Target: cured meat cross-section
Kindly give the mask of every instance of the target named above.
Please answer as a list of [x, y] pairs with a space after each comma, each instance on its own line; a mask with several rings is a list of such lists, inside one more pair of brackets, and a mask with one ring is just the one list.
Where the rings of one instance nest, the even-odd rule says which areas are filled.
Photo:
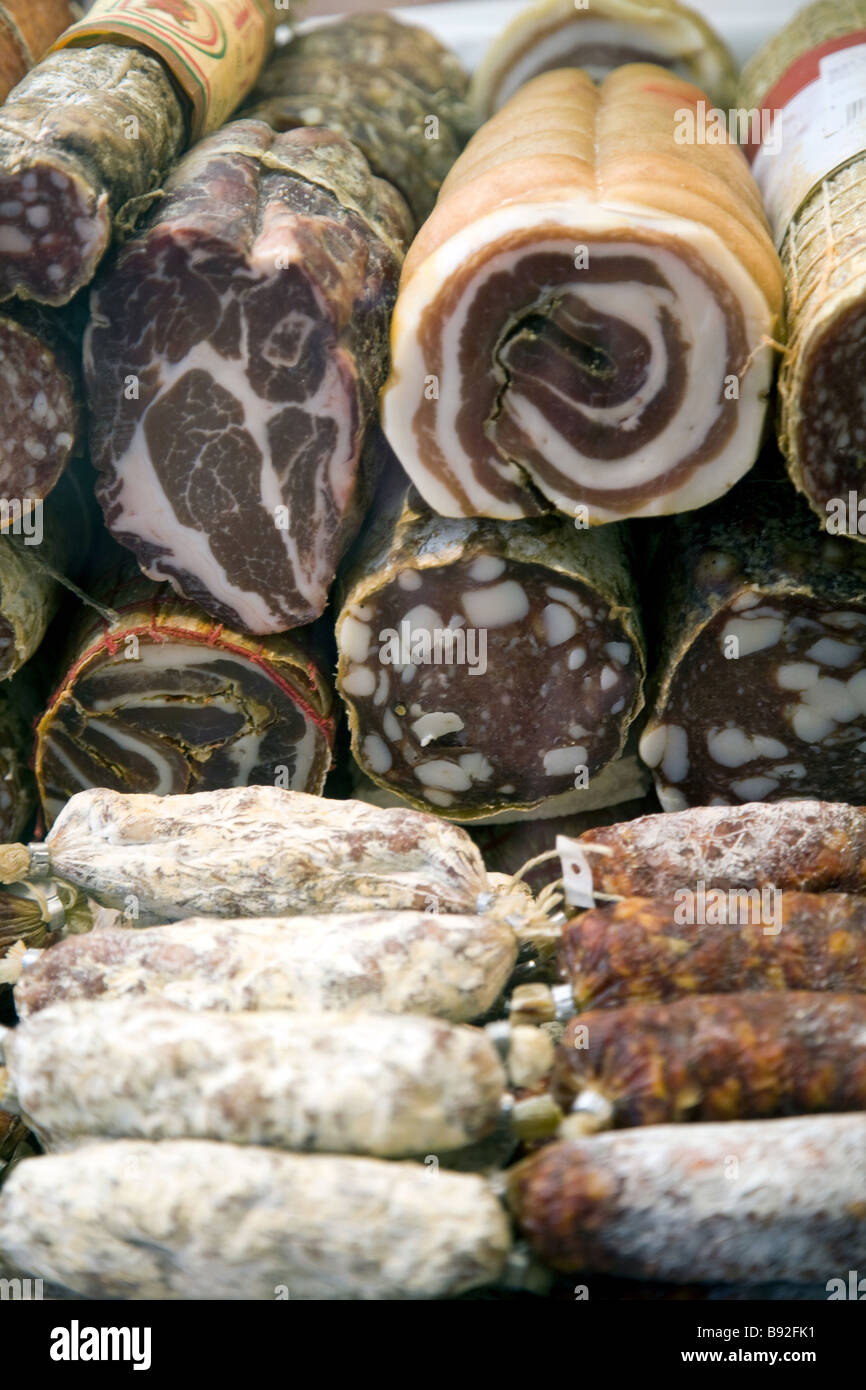
[[745, 156], [732, 144], [677, 140], [706, 99], [698, 89], [655, 66], [636, 64], [617, 69], [598, 87], [578, 68], [545, 73], [526, 84], [471, 140], [443, 185], [437, 204], [406, 257], [392, 328], [392, 370], [383, 398], [383, 426], [395, 452], [425, 500], [443, 515], [513, 519], [553, 507], [592, 523], [690, 510], [719, 497], [751, 467], [758, 453], [773, 368], [772, 336], [783, 299], [781, 270]]
[[261, 121], [244, 119], [199, 143], [174, 171], [160, 203], [93, 296], [93, 317], [84, 345], [93, 459], [101, 474], [98, 491], [108, 525], [152, 579], [168, 579], [176, 590], [221, 621], [264, 635], [301, 625], [322, 613], [338, 561], [359, 525], [372, 480], [361, 442], [387, 368], [388, 322], [411, 219], [402, 197], [388, 184], [373, 177], [361, 153], [341, 135], [306, 128], [278, 135]]
[[580, 787], [592, 793], [596, 777], [622, 753], [629, 726], [643, 705], [643, 642], [622, 528], [578, 529], [567, 519], [554, 516], [513, 523], [444, 519], [432, 513], [400, 477], [387, 472], [371, 519], [346, 577], [346, 592], [337, 622], [338, 688], [348, 708], [354, 758], [374, 781], [416, 806], [468, 821], [504, 809], [537, 807]]

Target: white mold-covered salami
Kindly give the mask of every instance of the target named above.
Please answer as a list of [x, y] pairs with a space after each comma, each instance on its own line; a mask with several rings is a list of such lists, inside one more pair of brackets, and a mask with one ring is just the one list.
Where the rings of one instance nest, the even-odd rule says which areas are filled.
[[19, 1165], [0, 1196], [0, 1250], [31, 1270], [92, 1298], [183, 1300], [381, 1300], [429, 1299], [454, 1294], [495, 1280], [502, 1271], [510, 1241], [507, 1217], [484, 1181], [475, 1175], [432, 1171], [418, 1164], [318, 1155], [301, 1156], [199, 1141], [149, 1142], [95, 1143], [71, 1154], [46, 1156]]
[[518, 953], [513, 928], [491, 917], [411, 912], [227, 920], [196, 918], [175, 924], [136, 930], [112, 928], [69, 938], [52, 949], [40, 952], [14, 988], [18, 1017], [26, 1018], [55, 1003], [80, 999], [106, 1000], [153, 994], [192, 1009], [231, 1012], [280, 1009], [333, 1010], [353, 1008], [433, 1015], [464, 1023], [484, 1013], [496, 1000], [511, 973]]
[[[476, 912], [478, 896], [488, 890], [487, 877], [480, 854], [466, 833], [419, 812], [380, 809], [359, 802], [333, 800], [258, 785], [176, 796], [117, 793], [99, 788], [76, 793], [63, 808], [45, 842], [53, 874], [84, 889], [104, 906], [131, 909], [141, 924], [182, 919], [193, 915], [240, 916], [276, 916], [311, 912], [415, 909], [444, 912]], [[28, 852], [22, 847], [7, 848], [0, 872], [18, 879], [28, 876]]]
[[866, 1262], [866, 1114], [852, 1114], [684, 1125], [654, 1125], [548, 1146], [512, 1173], [512, 1201], [520, 1224], [537, 1254], [552, 1266], [682, 1282], [823, 1281]]
[[495, 1046], [483, 1031], [418, 1016], [349, 1011], [340, 1013], [271, 1011], [230, 1015], [192, 1011], [160, 999], [119, 999], [94, 1007], [88, 1000], [57, 1004], [2, 1035], [10, 1092], [33, 1129], [49, 1147], [61, 1147], [83, 1136], [154, 1139], [201, 1138], [298, 1150], [370, 1154], [385, 1157], [448, 1152], [482, 1138], [496, 1127], [506, 1082]]

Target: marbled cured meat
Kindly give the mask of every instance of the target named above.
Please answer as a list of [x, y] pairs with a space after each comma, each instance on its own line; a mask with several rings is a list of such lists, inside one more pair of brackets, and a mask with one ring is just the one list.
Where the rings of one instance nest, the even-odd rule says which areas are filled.
[[331, 1011], [350, 1008], [430, 1015], [464, 1023], [482, 1015], [493, 1005], [509, 978], [517, 956], [517, 939], [507, 923], [496, 918], [414, 911], [232, 920], [201, 918], [150, 928], [111, 928], [72, 937], [28, 958], [15, 990], [16, 1012], [23, 1019], [57, 1002], [157, 995], [187, 1008], [236, 1012], [284, 1009]]
[[578, 840], [610, 851], [592, 856], [593, 882], [598, 891], [619, 895], [661, 896], [703, 882], [707, 888], [748, 889], [770, 886], [783, 890], [818, 893], [837, 890], [862, 895], [866, 889], [866, 809], [835, 802], [799, 801], [787, 803], [754, 803], [731, 807], [698, 807], [676, 813], [652, 814], [585, 832]]
[[566, 1114], [579, 1098], [589, 1093], [609, 1104], [613, 1128], [681, 1121], [729, 1120], [866, 1109], [866, 995], [791, 991], [698, 995], [663, 1004], [636, 1002], [618, 1008], [584, 1012], [567, 1027], [558, 1049], [550, 1089]]
[[0, 102], [4, 101], [11, 90], [40, 58], [56, 37], [76, 19], [82, 5], [66, 0], [7, 0], [0, 4]]
[[243, 120], [200, 142], [173, 172], [163, 198], [92, 297], [93, 318], [84, 343], [93, 460], [101, 475], [98, 492], [109, 528], [154, 580], [168, 579], [178, 592], [230, 625], [263, 635], [311, 621], [323, 611], [338, 561], [358, 528], [373, 480], [362, 442], [387, 368], [387, 327], [411, 219], [403, 199], [390, 185], [373, 177], [363, 156], [344, 137], [319, 129], [276, 134], [261, 121]]
[[[845, 98], [845, 64], [861, 84], [866, 18], [865, 0], [820, 0], [799, 9], [789, 23], [760, 49], [743, 70], [737, 106], [762, 112], [766, 151], [753, 147], [755, 171], [765, 195], [780, 247], [786, 287], [786, 344], [779, 375], [778, 438], [792, 479], [822, 521], [860, 541], [866, 540], [866, 501], [864, 407], [866, 300], [866, 251], [862, 231], [866, 145], [859, 86]], [[815, 163], [815, 143], [800, 145], [800, 133], [812, 129], [826, 133]]]
[[413, 490], [388, 476], [349, 573], [337, 626], [339, 691], [349, 710], [353, 755], [370, 778], [416, 806], [437, 808], [453, 819], [471, 819], [504, 809], [537, 807], [577, 786], [592, 788], [594, 778], [623, 751], [628, 728], [643, 705], [644, 652], [624, 540], [617, 527], [581, 531], [563, 517], [535, 518], [518, 523], [446, 520], [430, 512]]
[[845, 539], [822, 533], [811, 512], [784, 479], [748, 480], [718, 504], [670, 523], [651, 584], [660, 631], [658, 662], [649, 703], [652, 710], [639, 742], [642, 759], [652, 768], [659, 798], [665, 810], [678, 811], [689, 805], [713, 805], [799, 798], [866, 803], [866, 552]]
[[89, 48], [71, 48], [48, 55], [18, 84], [0, 110], [0, 300], [14, 294], [55, 306], [68, 302], [78, 289], [90, 282], [116, 231], [127, 231], [187, 141], [187, 124], [182, 100], [160, 59], [139, 49], [105, 43]]
[[693, 509], [725, 493], [757, 457], [773, 366], [772, 335], [782, 300], [781, 270], [744, 155], [732, 144], [678, 143], [677, 113], [695, 114], [703, 94], [657, 66], [637, 64], [615, 70], [599, 88], [578, 68], [543, 74], [526, 84], [472, 139], [445, 181], [435, 209], [407, 255], [392, 326], [392, 372], [383, 397], [383, 425], [395, 452], [427, 502], [443, 515], [515, 519], [551, 506], [592, 523]]
[[8, 1078], [8, 1092], [41, 1141], [54, 1148], [84, 1136], [157, 1139], [200, 1138], [281, 1148], [390, 1157], [447, 1153], [483, 1138], [495, 1128], [507, 1081], [495, 1046], [483, 1030], [418, 1016], [383, 1013], [266, 1011], [231, 1014], [191, 1010], [158, 998], [107, 1000], [95, 1008], [88, 1000], [56, 1004], [1, 1035]]
[[825, 1281], [831, 1274], [863, 1266], [866, 1250], [863, 1209], [866, 1198], [866, 1114], [681, 1125], [654, 1125], [550, 1145], [511, 1172], [511, 1202], [519, 1224], [538, 1257], [558, 1269], [595, 1271], [681, 1282]]
[[43, 809], [49, 824], [69, 797], [87, 786], [166, 795], [261, 782], [319, 794], [330, 766], [334, 734], [331, 686], [308, 634], [275, 635], [261, 641], [209, 621], [198, 609], [178, 599], [167, 585], [154, 585], [136, 574], [131, 580], [121, 569], [119, 582], [98, 590], [113, 618], [83, 606], [58, 667], [62, 674], [37, 726], [35, 763]]
[[472, 78], [471, 95], [479, 111], [486, 117], [502, 106], [523, 84], [541, 72], [566, 66], [583, 68], [597, 81], [617, 66], [635, 62], [649, 62], [667, 68], [699, 85], [719, 107], [729, 108], [737, 85], [734, 58], [716, 33], [696, 11], [673, 0], [592, 0], [592, 4], [575, 5], [574, 0], [539, 0], [520, 12], [492, 43]]
[[398, 21], [387, 12], [352, 15], [336, 23], [316, 25], [297, 37], [285, 53], [305, 61], [325, 58], [358, 62], [395, 73], [412, 82], [427, 100], [430, 113], [442, 118], [465, 139], [474, 131], [476, 117], [468, 97], [469, 77], [456, 56], [425, 28]]
[[32, 500], [45, 499], [60, 478], [71, 456], [81, 448], [83, 429], [80, 399], [81, 305], [78, 301], [67, 311], [52, 312], [34, 304], [13, 300], [4, 302], [0, 311], [0, 497]]
[[0, 1250], [30, 1269], [92, 1298], [271, 1301], [284, 1295], [294, 1300], [408, 1300], [451, 1295], [494, 1280], [501, 1274], [511, 1241], [507, 1216], [485, 1180], [475, 1175], [440, 1171], [432, 1182], [426, 1165], [339, 1156], [299, 1155], [205, 1141], [114, 1141], [18, 1165], [0, 1196]]
[[[45, 841], [51, 873], [83, 889], [104, 906], [123, 909], [133, 895], [141, 925], [203, 915], [256, 917], [323, 912], [413, 909], [474, 914], [490, 887], [480, 854], [464, 830], [415, 811], [382, 810], [353, 801], [337, 801], [262, 785], [172, 796], [125, 794], [99, 788], [75, 794], [64, 806]], [[0, 880], [14, 883], [33, 871], [33, 853], [21, 845], [0, 847]]]
[[443, 179], [459, 153], [468, 117], [464, 101], [467, 78], [454, 56], [425, 31], [399, 22], [389, 14], [359, 16], [311, 30], [282, 49], [263, 72], [244, 116], [261, 119], [280, 132], [300, 126], [322, 126], [342, 133], [361, 150], [375, 174], [389, 181], [402, 193], [419, 225], [430, 212]]
[[628, 897], [580, 915], [564, 926], [558, 951], [561, 976], [570, 983], [576, 1004], [582, 1009], [616, 1009], [633, 1002], [664, 1003], [687, 996], [755, 991], [806, 991], [866, 993], [866, 897], [834, 892], [807, 893], [780, 890], [777, 899], [761, 899], [759, 892], [746, 900], [741, 893], [702, 913], [683, 911], [687, 903], [670, 896], [656, 898]]

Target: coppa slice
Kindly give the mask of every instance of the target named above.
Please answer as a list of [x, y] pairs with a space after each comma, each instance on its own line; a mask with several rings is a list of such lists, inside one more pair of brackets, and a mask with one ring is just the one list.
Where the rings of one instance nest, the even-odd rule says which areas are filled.
[[569, 66], [584, 68], [597, 81], [614, 68], [631, 62], [652, 62], [670, 69], [705, 88], [711, 100], [726, 109], [730, 104], [736, 81], [736, 69], [732, 55], [712, 28], [695, 11], [672, 0], [594, 0], [580, 8], [571, 0], [540, 0], [520, 12], [492, 43], [472, 79], [471, 94], [480, 112], [489, 117], [527, 81], [542, 71]]
[[771, 339], [782, 302], [782, 272], [744, 155], [732, 144], [680, 143], [676, 137], [685, 116], [696, 122], [703, 93], [657, 66], [635, 64], [614, 70], [598, 88], [579, 68], [544, 73], [527, 83], [471, 140], [445, 180], [437, 203], [406, 258], [392, 324], [392, 371], [383, 396], [383, 426], [398, 457], [427, 502], [442, 515], [515, 519], [553, 507], [592, 523], [690, 510], [722, 495], [751, 467], [758, 453], [774, 363]]
[[416, 806], [468, 820], [505, 808], [537, 806], [575, 787], [586, 785], [622, 752], [629, 725], [643, 705], [644, 654], [632, 583], [620, 529], [580, 530], [563, 518], [540, 518], [517, 523], [447, 520], [435, 515], [396, 476], [388, 474], [350, 572], [337, 625], [339, 691], [348, 708], [354, 758], [372, 779]]
[[169, 587], [122, 574], [117, 584], [98, 590], [116, 616], [109, 622], [89, 607], [82, 607], [60, 667], [60, 680], [37, 727], [36, 770], [45, 818], [50, 824], [70, 796], [88, 786], [165, 795], [261, 782], [310, 793], [321, 793], [330, 764], [333, 739], [332, 690], [304, 634], [272, 636], [264, 643], [207, 620], [198, 609], [176, 598]]
[[276, 134], [260, 120], [233, 123], [195, 147], [169, 179], [164, 198], [93, 297], [93, 319], [84, 344], [94, 463], [102, 474], [98, 492], [109, 528], [153, 580], [164, 579], [215, 617], [251, 633], [279, 632], [310, 621], [323, 611], [338, 562], [361, 522], [371, 480], [362, 442], [387, 365], [387, 328], [403, 251], [411, 229], [410, 213], [396, 189], [372, 176], [363, 156], [344, 137], [319, 129]]
[[722, 502], [674, 523], [662, 546], [660, 571], [654, 586], [661, 616], [662, 650], [651, 714], [640, 739], [641, 754], [654, 773], [659, 798], [665, 809], [796, 798], [866, 802], [866, 553], [846, 540], [826, 535], [787, 481], [749, 480]]

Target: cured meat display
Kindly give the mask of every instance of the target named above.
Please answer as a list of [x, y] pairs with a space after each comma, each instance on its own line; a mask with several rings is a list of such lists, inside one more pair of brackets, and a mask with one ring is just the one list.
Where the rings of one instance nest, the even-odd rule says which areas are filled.
[[502, 1271], [511, 1240], [505, 1211], [484, 1180], [476, 1175], [440, 1171], [433, 1182], [423, 1165], [327, 1155], [294, 1155], [203, 1141], [114, 1141], [20, 1164], [0, 1195], [0, 1245], [24, 1266], [92, 1298], [273, 1300], [281, 1288], [297, 1300], [404, 1300], [452, 1295], [495, 1279]]
[[121, 573], [117, 585], [105, 589], [110, 621], [88, 606], [81, 609], [60, 668], [63, 674], [38, 724], [35, 763], [43, 809], [49, 825], [71, 795], [90, 786], [166, 795], [260, 782], [320, 794], [330, 765], [334, 731], [331, 687], [305, 634], [273, 636], [262, 642], [210, 622], [198, 609], [176, 598], [169, 588]]
[[438, 808], [454, 819], [471, 819], [505, 808], [535, 807], [577, 786], [592, 787], [594, 778], [623, 751], [629, 725], [643, 706], [644, 653], [635, 595], [621, 529], [579, 530], [563, 517], [537, 518], [518, 523], [446, 520], [430, 512], [414, 492], [389, 475], [348, 574], [336, 630], [339, 651], [338, 688], [348, 708], [354, 758], [373, 780], [416, 806]]
[[35, 780], [31, 768], [33, 738], [32, 725], [38, 711], [39, 690], [26, 671], [0, 684], [0, 834], [7, 840], [16, 841], [28, 828], [35, 812], [37, 803]]
[[511, 1185], [512, 1203], [520, 1226], [538, 1255], [557, 1269], [596, 1271], [683, 1282], [825, 1281], [830, 1271], [862, 1267], [866, 1246], [862, 1209], [866, 1180], [866, 1115], [858, 1114], [688, 1125], [656, 1125], [549, 1145], [514, 1170]]
[[700, 90], [653, 65], [636, 64], [617, 69], [598, 87], [577, 68], [545, 73], [529, 82], [475, 135], [445, 181], [436, 207], [406, 257], [392, 328], [392, 372], [383, 397], [383, 425], [395, 452], [428, 504], [444, 515], [515, 519], [552, 506], [590, 523], [690, 510], [721, 495], [750, 468], [758, 452], [774, 361], [770, 341], [782, 303], [782, 272], [744, 155], [732, 143], [678, 142], [677, 121], [707, 103]]
[[662, 896], [703, 883], [706, 888], [746, 890], [768, 886], [787, 891], [817, 892], [840, 891], [863, 895], [866, 888], [866, 809], [841, 803], [799, 801], [795, 803], [755, 803], [734, 807], [700, 807], [677, 813], [654, 814], [585, 832], [578, 841], [610, 851], [592, 856], [593, 882], [598, 891], [619, 895]]
[[363, 156], [343, 136], [318, 129], [276, 134], [260, 120], [235, 122], [197, 145], [172, 174], [159, 204], [93, 296], [93, 318], [84, 344], [93, 460], [101, 475], [98, 491], [108, 526], [152, 579], [163, 579], [221, 621], [259, 635], [293, 628], [322, 614], [339, 559], [359, 527], [373, 482], [377, 453], [362, 453], [363, 437], [386, 371], [388, 322], [411, 220], [403, 199], [390, 185], [373, 177]]
[[57, 1002], [156, 995], [189, 1008], [234, 1012], [265, 1009], [335, 1010], [352, 1008], [426, 1014], [465, 1023], [485, 1013], [501, 993], [517, 959], [517, 938], [506, 922], [493, 918], [414, 911], [224, 920], [197, 918], [170, 925], [132, 930], [108, 928], [61, 942], [28, 962], [15, 988], [15, 1011], [24, 1019]]
[[40, 306], [12, 300], [4, 303], [0, 312], [0, 497], [32, 500], [45, 499], [60, 478], [71, 456], [80, 448], [82, 432], [80, 397], [80, 310], [78, 305], [63, 315], [46, 311]]
[[323, 126], [342, 133], [360, 149], [376, 175], [391, 182], [405, 198], [418, 225], [429, 214], [443, 180], [475, 123], [465, 99], [468, 78], [452, 53], [423, 29], [401, 23], [388, 14], [356, 16], [310, 30], [282, 49], [264, 71], [243, 115], [263, 120], [280, 132], [300, 126]]
[[[866, 172], [866, 138], [860, 105], [866, 7], [864, 0], [822, 0], [806, 6], [752, 58], [742, 73], [738, 106], [763, 109], [765, 146], [753, 161], [780, 248], [786, 283], [787, 344], [779, 376], [779, 439], [793, 482], [820, 517], [860, 542], [866, 538], [866, 477], [864, 473], [864, 350], [866, 255], [862, 233], [863, 183]], [[827, 133], [825, 140], [805, 142], [802, 132], [811, 128]], [[846, 69], [855, 85], [846, 89]]]
[[609, 1104], [613, 1127], [655, 1124], [686, 1120], [732, 1120], [826, 1111], [866, 1110], [866, 995], [798, 992], [696, 995], [669, 1004], [635, 1003], [619, 1008], [585, 1012], [567, 1028], [558, 1049], [551, 1089], [564, 1113], [589, 1094]]
[[4, 0], [0, 7], [0, 103], [6, 98], [10, 90], [17, 84], [63, 30], [77, 18], [77, 6], [67, 0]]
[[0, 881], [13, 883], [37, 873], [50, 873], [82, 889], [104, 906], [125, 909], [133, 898], [141, 925], [201, 915], [257, 917], [322, 912], [414, 909], [443, 912], [476, 913], [479, 896], [490, 892], [481, 856], [464, 830], [415, 811], [383, 810], [352, 801], [329, 800], [271, 786], [259, 785], [171, 796], [125, 794], [103, 789], [78, 792], [68, 800], [38, 852], [21, 845], [0, 846]]
[[147, 1139], [206, 1138], [292, 1149], [358, 1153], [388, 1157], [447, 1152], [478, 1140], [494, 1129], [507, 1082], [497, 1051], [484, 1031], [417, 1016], [351, 1011], [343, 1013], [266, 1011], [226, 1014], [190, 1010], [162, 999], [109, 1000], [94, 1008], [87, 1000], [57, 1004], [3, 1034], [2, 1045], [8, 1077], [5, 1103], [25, 1115], [41, 1142], [55, 1148], [83, 1135]]
[[762, 898], [759, 891], [729, 890], [723, 902], [705, 898], [700, 912], [693, 887], [694, 911], [686, 899], [629, 897], [583, 913], [564, 926], [559, 948], [560, 973], [569, 983], [579, 1009], [617, 1009], [632, 1002], [663, 1003], [694, 995], [698, 1003], [708, 995], [779, 990], [866, 993], [866, 898], [855, 894], [777, 890], [776, 898]]
[[473, 76], [471, 94], [479, 110], [487, 117], [500, 108], [523, 84], [541, 72], [564, 67], [581, 67], [598, 81], [616, 67], [627, 63], [650, 62], [669, 69], [701, 87], [717, 105], [727, 108], [731, 104], [737, 83], [733, 57], [717, 34], [696, 11], [673, 0], [592, 0], [591, 4], [576, 5], [573, 0], [539, 0], [526, 8], [495, 38]]
[[670, 524], [652, 586], [662, 633], [650, 715], [640, 741], [641, 757], [653, 770], [658, 796], [665, 810], [792, 797], [866, 803], [866, 553], [846, 540], [822, 533], [807, 507], [792, 495], [787, 481], [749, 481], [717, 505]]
[[[13, 295], [61, 306], [91, 280], [115, 233], [124, 236], [158, 193], [161, 180], [190, 139], [222, 123], [252, 85], [270, 47], [280, 17], [272, 5], [255, 0], [185, 0], [178, 25], [159, 24], [152, 13], [161, 6], [138, 3], [103, 7], [99, 16], [64, 33], [60, 51], [50, 53], [13, 89], [0, 111], [0, 299]], [[207, 57], [208, 44], [196, 43], [196, 27], [220, 38], [221, 59]]]

